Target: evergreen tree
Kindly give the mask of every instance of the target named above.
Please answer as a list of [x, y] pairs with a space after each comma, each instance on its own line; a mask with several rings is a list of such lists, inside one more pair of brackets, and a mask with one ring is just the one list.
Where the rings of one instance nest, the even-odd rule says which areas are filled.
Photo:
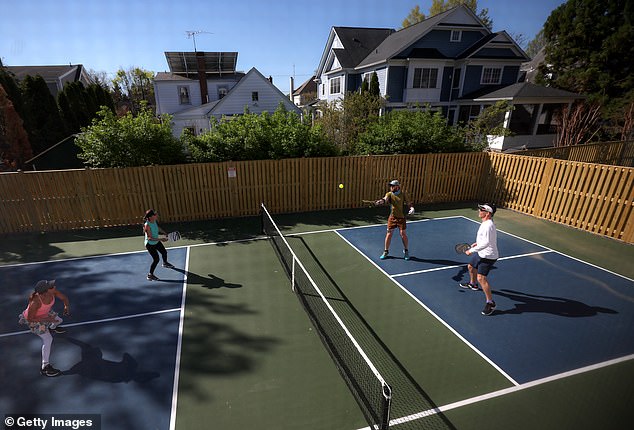
[[23, 167], [23, 163], [32, 157], [33, 155], [27, 134], [23, 126], [23, 122], [13, 105], [2, 85], [0, 85], [0, 170], [9, 170]]
[[66, 135], [65, 128], [59, 112], [57, 104], [50, 92], [43, 78], [39, 75], [35, 77], [27, 75], [21, 83], [22, 93], [24, 104], [24, 123], [29, 136], [34, 155], [36, 155], [52, 146], [62, 140]]
[[24, 104], [22, 94], [19, 86], [12, 73], [11, 73], [2, 66], [0, 61], [0, 85], [3, 86], [9, 99], [12, 103], [17, 113], [23, 118], [24, 114]]
[[373, 72], [371, 76], [369, 87], [369, 95], [379, 97], [380, 95], [380, 89], [379, 84], [378, 77], [376, 72]]

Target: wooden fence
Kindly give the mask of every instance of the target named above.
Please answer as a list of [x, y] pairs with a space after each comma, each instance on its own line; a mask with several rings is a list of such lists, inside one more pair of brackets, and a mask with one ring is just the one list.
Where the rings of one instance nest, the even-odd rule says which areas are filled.
[[257, 215], [260, 202], [265, 202], [273, 213], [295, 212], [362, 207], [361, 199], [375, 199], [382, 196], [390, 179], [398, 178], [417, 204], [462, 201], [494, 201], [500, 206], [634, 244], [633, 190], [634, 169], [535, 157], [488, 153], [460, 153], [354, 157], [341, 157], [211, 163], [114, 169], [91, 169], [5, 173], [0, 175], [0, 233], [51, 231], [139, 224], [144, 211], [151, 206], [160, 211], [163, 222], [188, 221]]
[[618, 141], [616, 142], [603, 142], [599, 143], [540, 149], [523, 151], [515, 154], [527, 156], [536, 156], [583, 162], [624, 166], [629, 167], [634, 167], [634, 141]]

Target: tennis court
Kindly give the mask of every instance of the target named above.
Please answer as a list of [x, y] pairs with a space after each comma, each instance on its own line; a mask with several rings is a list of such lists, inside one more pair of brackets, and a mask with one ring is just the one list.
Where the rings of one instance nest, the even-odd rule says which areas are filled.
[[[259, 428], [294, 429], [361, 429], [369, 426], [362, 410], [299, 301], [272, 243], [262, 235], [259, 218], [164, 226], [179, 230], [184, 238], [167, 249], [176, 270], [157, 269], [161, 283], [144, 280], [150, 259], [135, 228], [8, 237], [0, 255], [0, 284], [5, 292], [0, 327], [1, 390], [0, 410], [7, 414], [97, 414], [104, 429], [236, 429]], [[286, 240], [324, 297], [306, 294], [306, 301], [328, 303], [391, 389], [390, 429], [544, 428], [621, 428], [634, 417], [631, 378], [634, 367], [634, 341], [630, 333], [634, 323], [634, 251], [631, 246], [501, 209], [496, 213], [501, 257], [490, 277], [498, 310], [490, 317], [482, 317], [483, 293], [457, 287], [465, 277], [466, 256], [455, 255], [452, 244], [473, 239], [479, 223], [472, 205], [449, 207], [427, 208], [408, 224], [411, 261], [403, 261], [399, 237], [393, 239], [391, 259], [379, 261], [385, 230], [385, 211], [370, 209], [273, 216]], [[69, 332], [55, 337], [51, 361], [65, 373], [57, 379], [38, 375], [40, 340], [17, 325], [17, 314], [24, 309], [29, 291], [38, 279], [58, 279], [59, 289], [70, 297], [73, 315], [64, 323]]]

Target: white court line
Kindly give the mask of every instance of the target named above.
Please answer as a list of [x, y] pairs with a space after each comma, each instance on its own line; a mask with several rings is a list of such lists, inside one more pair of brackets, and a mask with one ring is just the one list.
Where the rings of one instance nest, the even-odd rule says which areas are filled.
[[[464, 262], [464, 264], [440, 267], [434, 268], [415, 271], [395, 274], [393, 275], [387, 275], [393, 278], [411, 275], [430, 272], [449, 269], [463, 267], [469, 263]], [[552, 250], [545, 250], [531, 253], [521, 254], [505, 257], [500, 258], [496, 261], [498, 261], [513, 259], [526, 257], [536, 255], [554, 252], [556, 252]]]
[[[431, 409], [407, 416], [390, 420], [390, 426], [409, 422], [461, 407], [492, 399], [498, 397], [532, 388], [537, 386], [599, 369], [632, 360], [634, 359], [634, 354], [625, 356], [603, 362], [576, 369], [559, 374], [521, 384], [520, 385], [499, 390]], [[358, 430], [370, 430], [369, 426]]]
[[170, 430], [175, 430], [177, 406], [178, 391], [180, 371], [180, 367], [182, 343], [183, 329], [184, 325], [185, 307], [187, 284], [187, 276], [189, 264], [190, 252], [189, 246], [187, 249], [185, 265], [180, 312], [177, 347], [175, 362], [175, 366], [173, 382], [172, 402], [170, 420]]
[[[116, 253], [103, 254], [75, 257], [64, 258], [24, 263], [13, 263], [4, 265], [0, 263], [0, 269], [7, 267], [16, 267], [60, 262], [73, 261], [97, 258], [101, 258], [140, 253], [145, 253], [148, 251], [144, 249], [142, 250], [132, 251], [128, 251]], [[223, 245], [268, 239], [268, 236], [258, 236], [254, 238], [227, 241], [213, 242], [199, 244], [176, 246], [171, 246], [166, 248], [167, 250], [196, 247], [219, 245]]]
[[[609, 273], [627, 280], [634, 282], [634, 280], [621, 274], [612, 271], [580, 259], [548, 247], [544, 245], [538, 243], [499, 229], [497, 231], [508, 235], [518, 239], [532, 244], [543, 248], [563, 256], [569, 258], [587, 265]], [[479, 224], [481, 222], [470, 219], [464, 216], [460, 216], [460, 217], [472, 222]]]
[[400, 288], [442, 324], [464, 343], [480, 356], [515, 386], [520, 384], [517, 382], [500, 367], [472, 344], [452, 327], [452, 326], [445, 321], [397, 281], [393, 278], [379, 266], [338, 232], [335, 233], [350, 246], [365, 258], [395, 284]]
[[[137, 314], [128, 315], [97, 320], [66, 324], [65, 322], [63, 325], [65, 327], [72, 327], [88, 325], [103, 323], [136, 318], [155, 315], [172, 312], [180, 311], [182, 308], [173, 308], [171, 309], [167, 309], [143, 313]], [[23, 331], [0, 334], [0, 338], [14, 336], [24, 334], [28, 334], [32, 333], [28, 330]]]

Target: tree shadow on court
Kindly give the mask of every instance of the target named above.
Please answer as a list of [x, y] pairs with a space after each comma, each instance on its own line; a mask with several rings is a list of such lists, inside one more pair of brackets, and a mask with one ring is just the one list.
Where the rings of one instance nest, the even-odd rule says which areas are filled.
[[228, 283], [223, 279], [216, 276], [210, 273], [207, 277], [202, 276], [192, 272], [177, 268], [171, 269], [181, 273], [187, 277], [187, 281], [188, 285], [198, 285], [210, 289], [228, 288], [233, 289], [238, 288], [242, 288], [242, 284]]
[[[455, 427], [442, 412], [438, 411], [438, 407], [426, 391], [420, 385], [379, 336], [365, 318], [347, 297], [343, 290], [332, 277], [303, 238], [298, 239], [311, 257], [304, 260], [304, 264], [313, 279], [319, 284], [319, 288], [331, 303], [338, 302], [336, 311], [347, 327], [352, 332], [358, 333], [364, 341], [363, 350], [372, 351], [372, 360], [387, 383], [391, 387], [393, 394], [390, 412], [390, 418], [411, 416], [422, 410], [433, 410], [437, 412], [425, 418], [424, 428], [432, 428], [440, 430], [455, 430]], [[421, 420], [414, 419], [399, 424], [399, 428], [406, 430], [421, 428]], [[324, 332], [327, 339], [334, 335], [334, 340], [330, 339], [327, 343], [335, 346], [339, 343], [336, 332], [330, 333], [327, 327]], [[303, 294], [300, 288], [299, 295]]]
[[132, 381], [140, 383], [147, 382], [161, 375], [157, 372], [140, 371], [138, 362], [128, 353], [123, 353], [121, 361], [113, 361], [104, 359], [102, 351], [100, 348], [70, 337], [65, 337], [65, 340], [81, 348], [81, 359], [69, 369], [63, 372], [63, 375], [79, 375], [85, 378], [106, 382], [115, 383], [119, 383], [123, 382], [128, 383]]
[[595, 306], [591, 306], [579, 301], [558, 297], [529, 294], [512, 290], [504, 289], [493, 291], [494, 295], [505, 297], [515, 302], [514, 308], [506, 310], [496, 310], [495, 315], [507, 314], [511, 315], [515, 315], [529, 312], [534, 313], [546, 313], [564, 317], [570, 317], [574, 318], [595, 316], [600, 313], [617, 314], [618, 312], [612, 309]]

